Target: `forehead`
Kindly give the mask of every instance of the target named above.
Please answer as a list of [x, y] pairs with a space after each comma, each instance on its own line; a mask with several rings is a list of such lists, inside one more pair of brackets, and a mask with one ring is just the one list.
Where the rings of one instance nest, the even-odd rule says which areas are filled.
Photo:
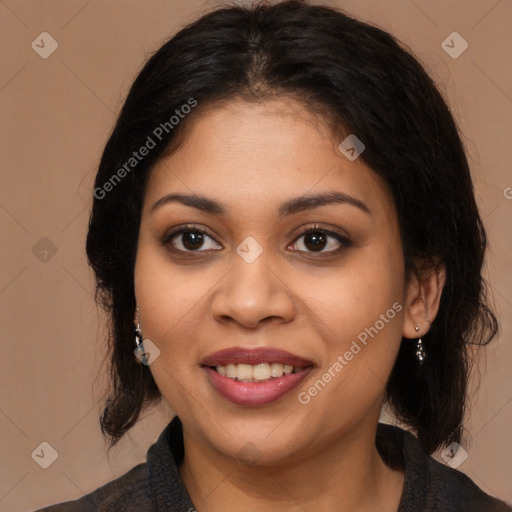
[[337, 190], [357, 198], [369, 205], [372, 211], [389, 214], [394, 210], [387, 188], [380, 177], [359, 158], [350, 162], [337, 147], [341, 142], [319, 115], [313, 113], [302, 103], [290, 99], [276, 100], [264, 103], [248, 103], [240, 98], [196, 112], [191, 124], [187, 127], [185, 139], [177, 151], [160, 161], [152, 171], [146, 191], [145, 204], [146, 210], [165, 193], [178, 192], [214, 197], [224, 204], [242, 209], [245, 203], [255, 215], [293, 196]]

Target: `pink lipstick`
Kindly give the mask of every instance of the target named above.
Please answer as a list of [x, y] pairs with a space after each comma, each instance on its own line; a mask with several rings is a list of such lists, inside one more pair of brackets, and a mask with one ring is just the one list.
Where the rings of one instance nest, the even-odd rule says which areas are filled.
[[202, 366], [208, 376], [209, 381], [216, 391], [232, 403], [243, 406], [260, 406], [273, 403], [288, 394], [300, 384], [313, 369], [314, 364], [310, 361], [285, 351], [271, 347], [247, 348], [236, 347], [215, 352], [203, 360]]

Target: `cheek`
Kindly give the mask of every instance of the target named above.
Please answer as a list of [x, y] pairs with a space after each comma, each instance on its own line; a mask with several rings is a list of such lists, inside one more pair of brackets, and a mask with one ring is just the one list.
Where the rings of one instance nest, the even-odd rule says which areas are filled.
[[160, 349], [160, 354], [149, 367], [155, 381], [165, 400], [173, 410], [183, 414], [189, 407], [198, 384], [191, 367], [198, 361], [197, 345], [193, 343], [198, 327], [197, 317], [208, 318], [200, 310], [204, 305], [205, 290], [212, 285], [207, 277], [200, 279], [191, 272], [178, 271], [153, 247], [140, 241], [135, 268], [135, 292], [140, 314], [141, 327], [144, 339], [149, 339]]
[[194, 347], [190, 342], [190, 336], [197, 327], [197, 316], [205, 318], [204, 313], [201, 309], [205, 307], [205, 291], [215, 283], [214, 276], [209, 277], [202, 272], [189, 268], [185, 270], [179, 270], [171, 265], [163, 253], [140, 240], [135, 269], [135, 292], [140, 314], [140, 319], [144, 338], [149, 338], [158, 346], [166, 362], [166, 366], [170, 365], [175, 366], [175, 361], [190, 358], [193, 353]]
[[400, 322], [403, 297], [404, 280], [400, 270], [401, 264], [396, 255], [384, 254], [380, 256], [375, 251], [370, 255], [360, 252], [342, 268], [323, 276], [307, 274], [295, 278], [297, 294], [310, 310], [314, 312], [315, 321], [320, 325], [324, 324], [329, 339], [338, 338], [342, 345], [349, 339], [354, 339], [377, 322], [378, 331], [393, 331], [393, 336], [401, 332]]
[[[315, 313], [316, 331], [322, 332], [325, 344], [320, 379], [329, 382], [327, 392], [323, 392], [322, 383], [316, 386], [323, 396], [317, 404], [328, 409], [337, 408], [343, 403], [352, 408], [358, 403], [365, 407], [382, 393], [396, 358], [401, 341], [404, 310], [403, 301], [403, 277], [400, 271], [401, 259], [398, 253], [390, 254], [384, 251], [379, 255], [376, 251], [367, 256], [360, 254], [355, 262], [325, 281], [316, 281], [315, 293], [309, 293], [309, 306]], [[315, 279], [302, 278], [301, 290], [305, 298]]]

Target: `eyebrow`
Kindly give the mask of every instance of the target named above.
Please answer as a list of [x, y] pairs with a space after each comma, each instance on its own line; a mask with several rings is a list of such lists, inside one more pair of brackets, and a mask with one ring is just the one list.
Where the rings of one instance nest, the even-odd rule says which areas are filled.
[[[303, 211], [335, 203], [340, 204], [347, 204], [358, 208], [367, 214], [371, 214], [370, 210], [366, 204], [360, 200], [341, 192], [333, 191], [324, 193], [305, 195], [293, 198], [283, 203], [279, 206], [278, 213], [279, 217], [282, 218]], [[170, 203], [177, 202], [200, 210], [209, 213], [222, 216], [226, 215], [227, 211], [220, 203], [207, 197], [194, 194], [168, 194], [155, 202], [149, 211], [153, 212], [164, 205]]]

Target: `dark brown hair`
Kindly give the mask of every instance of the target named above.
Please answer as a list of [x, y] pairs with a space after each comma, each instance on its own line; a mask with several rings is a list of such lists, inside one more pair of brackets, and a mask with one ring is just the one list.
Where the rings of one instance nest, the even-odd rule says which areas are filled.
[[[429, 356], [420, 368], [414, 356], [414, 343], [403, 342], [387, 386], [387, 400], [401, 420], [413, 427], [427, 452], [431, 453], [443, 444], [461, 440], [469, 367], [468, 344], [485, 345], [497, 332], [497, 321], [486, 304], [485, 286], [481, 274], [486, 244], [485, 232], [475, 202], [469, 167], [458, 130], [445, 101], [418, 61], [388, 33], [331, 8], [293, 0], [271, 5], [218, 8], [179, 31], [149, 59], [133, 83], [100, 161], [87, 240], [87, 254], [97, 279], [97, 298], [111, 316], [110, 352], [112, 388], [101, 417], [101, 428], [113, 446], [138, 419], [143, 408], [162, 398], [148, 367], [137, 363], [134, 356], [134, 266], [145, 185], [154, 164], [177, 145], [178, 136], [202, 107], [238, 96], [250, 101], [262, 102], [283, 91], [299, 99], [306, 107], [321, 105], [325, 114], [348, 133], [354, 133], [367, 147], [360, 157], [384, 180], [396, 204], [408, 276], [418, 259], [442, 262], [446, 267], [447, 278], [438, 314], [423, 342]], [[168, 122], [173, 113], [192, 98], [198, 103], [193, 113], [171, 129], [163, 130], [157, 146], [115, 183], [111, 180], [161, 123]]]

